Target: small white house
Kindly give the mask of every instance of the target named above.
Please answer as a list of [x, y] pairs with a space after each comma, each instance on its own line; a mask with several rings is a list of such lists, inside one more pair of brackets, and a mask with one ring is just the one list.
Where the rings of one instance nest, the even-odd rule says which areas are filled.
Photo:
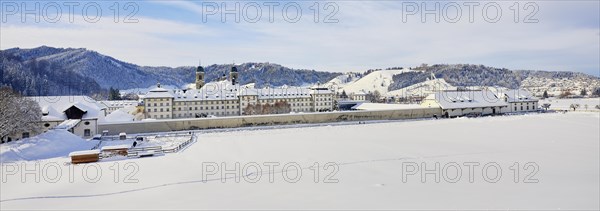
[[538, 103], [539, 99], [533, 96], [529, 91], [523, 90], [507, 90], [500, 93], [499, 97], [509, 104], [507, 112], [529, 112], [538, 110]]
[[350, 100], [357, 101], [367, 101], [367, 96], [368, 94], [361, 90], [362, 91], [355, 92], [350, 94], [349, 96]]

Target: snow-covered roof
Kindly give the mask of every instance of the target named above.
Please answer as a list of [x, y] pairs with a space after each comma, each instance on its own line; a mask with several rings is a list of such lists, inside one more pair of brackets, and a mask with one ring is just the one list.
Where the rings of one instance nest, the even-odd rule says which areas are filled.
[[152, 89], [143, 97], [146, 98], [173, 98], [174, 96], [171, 92], [171, 91], [164, 88], [158, 87], [153, 89]]
[[332, 91], [328, 89], [311, 89], [310, 92], [310, 94], [333, 94], [333, 91]]
[[350, 95], [353, 96], [365, 96], [368, 94], [363, 90], [359, 90], [359, 91], [351, 93]]
[[392, 97], [407, 97], [426, 96], [430, 94], [434, 93], [438, 91], [452, 90], [456, 90], [456, 88], [448, 83], [443, 79], [434, 79], [428, 80], [423, 82], [414, 84], [406, 87], [388, 92], [385, 96]]
[[508, 106], [508, 104], [501, 99], [498, 98], [496, 94], [490, 91], [482, 90], [484, 91], [443, 91], [434, 93], [427, 97], [429, 100], [433, 97], [442, 109], [470, 108], [493, 107], [499, 107]]
[[293, 87], [285, 86], [277, 88], [267, 88], [257, 89], [252, 86], [238, 84], [234, 85], [230, 82], [226, 80], [221, 81], [206, 83], [202, 88], [198, 89], [181, 90], [179, 89], [170, 90], [159, 88], [151, 90], [144, 98], [159, 98], [172, 96], [175, 101], [188, 101], [211, 100], [237, 100], [239, 96], [256, 96], [260, 99], [270, 99], [275, 98], [279, 99], [284, 98], [295, 98], [310, 97], [311, 94], [332, 94], [333, 92], [329, 90], [319, 90], [317, 91], [302, 87]]
[[71, 129], [77, 125], [81, 120], [77, 119], [72, 119], [70, 120], [66, 120], [61, 123], [55, 127], [53, 128], [56, 129], [63, 129], [67, 130]]
[[69, 153], [69, 157], [85, 155], [93, 155], [100, 154], [100, 150], [85, 150], [81, 151], [76, 151]]
[[111, 100], [107, 101], [101, 101], [99, 102], [108, 107], [119, 107], [132, 106], [136, 106], [138, 103], [138, 101], [134, 100]]
[[106, 106], [102, 104], [87, 96], [39, 96], [35, 97], [30, 97], [28, 98], [38, 103], [42, 111], [42, 121], [56, 121], [67, 120], [67, 117], [64, 111], [74, 106], [81, 110], [85, 112], [82, 119], [103, 119]]
[[538, 101], [538, 99], [532, 95], [529, 91], [517, 89], [515, 90], [505, 90], [498, 96], [501, 96], [506, 97], [508, 102], [525, 102]]
[[306, 88], [294, 87], [288, 87], [286, 88], [271, 88], [257, 89], [257, 94], [259, 99], [272, 99], [293, 98], [306, 98], [310, 97], [311, 92], [312, 91]]
[[104, 118], [104, 122], [130, 122], [134, 120], [134, 116], [124, 111], [125, 108], [123, 108], [115, 111], [109, 114]]

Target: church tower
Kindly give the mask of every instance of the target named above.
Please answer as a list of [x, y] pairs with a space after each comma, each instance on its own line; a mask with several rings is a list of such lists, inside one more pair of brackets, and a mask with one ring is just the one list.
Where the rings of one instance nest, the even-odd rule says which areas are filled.
[[230, 72], [230, 79], [233, 85], [237, 85], [235, 84], [239, 83], [239, 74], [237, 69], [235, 65], [233, 65]]
[[196, 70], [196, 74], [195, 81], [196, 89], [200, 89], [205, 85], [204, 78], [205, 72], [203, 67], [202, 66], [198, 66]]

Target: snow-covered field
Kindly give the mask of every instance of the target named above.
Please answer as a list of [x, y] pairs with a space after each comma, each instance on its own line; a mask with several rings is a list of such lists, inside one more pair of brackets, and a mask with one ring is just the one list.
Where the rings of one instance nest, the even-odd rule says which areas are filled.
[[546, 99], [540, 100], [539, 104], [541, 105], [545, 103], [547, 103], [551, 104], [550, 109], [557, 110], [572, 110], [570, 107], [571, 104], [578, 104], [581, 106], [576, 110], [581, 110], [585, 111], [586, 110], [585, 106], [587, 105], [587, 110], [594, 110], [598, 111], [599, 110], [595, 108], [595, 106], [600, 105], [600, 98], [581, 98], [565, 99], [550, 98]]
[[[273, 208], [306, 209], [557, 209], [599, 209], [600, 187], [599, 179], [600, 113], [539, 114], [493, 117], [389, 122], [383, 123], [260, 130], [241, 130], [199, 133], [198, 141], [181, 152], [163, 156], [84, 165], [66, 165], [66, 157], [40, 161], [40, 172], [25, 175], [23, 183], [21, 176], [23, 166], [4, 163], [2, 167], [2, 187], [0, 191], [0, 209], [237, 209], [268, 209]], [[33, 170], [35, 162], [28, 161], [23, 164]], [[234, 173], [235, 162], [240, 164], [240, 172]], [[36, 174], [41, 176], [39, 183], [35, 181]], [[57, 169], [61, 170], [61, 177], [56, 177]], [[316, 163], [321, 165], [317, 168], [309, 168]], [[435, 171], [435, 164], [440, 164], [439, 171]], [[422, 182], [422, 172], [428, 173]], [[102, 175], [95, 178], [99, 169]], [[275, 166], [274, 170], [270, 171], [268, 166]]]

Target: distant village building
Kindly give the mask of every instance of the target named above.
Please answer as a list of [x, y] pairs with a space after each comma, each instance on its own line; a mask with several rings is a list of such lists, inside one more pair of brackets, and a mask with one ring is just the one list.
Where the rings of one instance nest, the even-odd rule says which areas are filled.
[[232, 67], [228, 77], [224, 76], [221, 81], [205, 83], [204, 79], [204, 68], [200, 66], [196, 70], [196, 89], [183, 90], [175, 89], [171, 90], [163, 88], [159, 84], [157, 88], [150, 90], [143, 98], [145, 117], [151, 119], [162, 119], [195, 118], [213, 116], [232, 116], [277, 113], [302, 112], [321, 112], [334, 110], [334, 92], [327, 89], [317, 88], [312, 89], [299, 87], [268, 88], [258, 89], [251, 87], [239, 85], [239, 72], [235, 66]]
[[361, 91], [356, 92], [352, 93], [349, 95], [349, 99], [353, 101], [367, 101], [367, 93], [361, 90]]

